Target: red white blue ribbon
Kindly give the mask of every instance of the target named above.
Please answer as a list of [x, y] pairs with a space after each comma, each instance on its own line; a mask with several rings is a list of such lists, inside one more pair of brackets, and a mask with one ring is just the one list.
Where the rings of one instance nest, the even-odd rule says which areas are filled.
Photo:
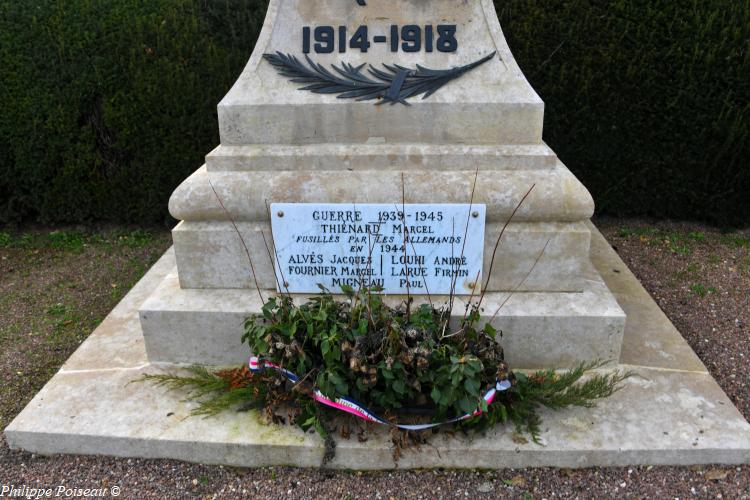
[[[314, 389], [312, 397], [316, 401], [327, 406], [346, 412], [367, 421], [408, 430], [424, 430], [473, 418], [484, 412], [479, 405], [475, 411], [443, 422], [426, 424], [403, 424], [393, 423], [378, 416], [356, 401], [347, 397], [341, 397], [334, 399], [329, 398], [317, 389]], [[255, 373], [261, 372], [267, 369], [271, 369], [280, 373], [293, 383], [298, 383], [300, 378], [292, 372], [272, 363], [254, 356], [249, 359], [249, 369]], [[498, 392], [509, 390], [512, 385], [510, 380], [496, 380], [495, 387], [490, 389], [484, 394], [483, 398], [487, 405], [492, 404]]]

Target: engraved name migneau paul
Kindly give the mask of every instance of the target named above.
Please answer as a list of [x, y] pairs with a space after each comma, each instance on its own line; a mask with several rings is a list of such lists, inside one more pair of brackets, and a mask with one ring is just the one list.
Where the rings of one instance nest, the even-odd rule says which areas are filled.
[[[384, 69], [379, 69], [371, 65], [363, 64], [356, 66], [343, 62], [340, 66], [331, 64], [332, 71], [314, 61], [305, 53], [306, 65], [294, 55], [277, 52], [273, 54], [264, 54], [264, 58], [275, 67], [279, 74], [288, 78], [293, 82], [306, 85], [298, 89], [321, 94], [338, 94], [337, 98], [350, 98], [360, 101], [377, 99], [379, 104], [387, 102], [393, 104], [398, 103], [409, 105], [406, 99], [419, 95], [426, 99], [450, 81], [458, 78], [495, 57], [495, 52], [467, 65], [440, 70], [430, 69], [417, 64], [415, 69], [410, 69], [397, 64], [383, 64]], [[367, 73], [361, 71], [367, 66]]]

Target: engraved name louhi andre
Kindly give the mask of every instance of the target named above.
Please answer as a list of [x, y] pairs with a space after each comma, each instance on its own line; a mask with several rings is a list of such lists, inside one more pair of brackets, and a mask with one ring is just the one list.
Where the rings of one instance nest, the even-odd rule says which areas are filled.
[[271, 205], [276, 264], [275, 268], [279, 287], [292, 293], [317, 293], [322, 286], [335, 293], [341, 292], [342, 287], [382, 289], [386, 293], [448, 294], [469, 295], [476, 293], [481, 285], [486, 207], [480, 204], [298, 204], [276, 203]]

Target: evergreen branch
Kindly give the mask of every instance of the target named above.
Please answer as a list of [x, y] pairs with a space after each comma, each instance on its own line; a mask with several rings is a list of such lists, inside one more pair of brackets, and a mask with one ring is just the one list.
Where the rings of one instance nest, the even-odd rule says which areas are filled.
[[588, 363], [583, 363], [564, 373], [559, 374], [551, 370], [541, 371], [530, 376], [519, 390], [524, 393], [524, 398], [535, 402], [543, 406], [553, 409], [560, 409], [571, 406], [593, 407], [595, 400], [609, 397], [621, 388], [621, 382], [632, 376], [632, 372], [622, 372], [616, 371], [604, 374], [594, 374], [580, 384], [579, 381], [592, 370], [600, 368], [605, 364], [600, 361]]
[[518, 433], [528, 433], [536, 444], [540, 444], [541, 420], [538, 411], [541, 406], [556, 410], [572, 406], [593, 407], [596, 400], [608, 397], [621, 389], [623, 381], [632, 376], [631, 372], [616, 371], [604, 374], [594, 374], [581, 383], [581, 379], [593, 370], [603, 367], [605, 363], [601, 361], [582, 363], [570, 370], [560, 374], [552, 370], [539, 371], [527, 376], [519, 373], [515, 374], [517, 381], [511, 390], [500, 394], [497, 401], [490, 405], [488, 411], [476, 419], [467, 421], [459, 427], [483, 429], [498, 423], [513, 422]]
[[190, 373], [189, 377], [172, 374], [160, 374], [154, 375], [144, 374], [138, 381], [150, 382], [159, 387], [165, 387], [171, 391], [186, 390], [187, 394], [186, 400], [192, 401], [214, 392], [225, 391], [229, 389], [228, 382], [210, 371], [205, 366], [194, 365], [187, 368]]
[[445, 85], [490, 60], [495, 56], [495, 52], [467, 65], [443, 70], [436, 70], [417, 65], [413, 70], [397, 65], [383, 64], [384, 69], [379, 69], [370, 65], [368, 69], [369, 76], [362, 72], [365, 64], [356, 66], [346, 63], [339, 65], [331, 65], [332, 72], [306, 55], [306, 65], [294, 55], [278, 52], [274, 54], [264, 54], [264, 58], [276, 69], [278, 73], [296, 83], [305, 84], [299, 89], [321, 94], [338, 94], [337, 98], [351, 98], [360, 101], [379, 99], [381, 104], [385, 102], [407, 104], [406, 99], [419, 95], [426, 99]]
[[263, 408], [266, 402], [258, 399], [254, 387], [249, 386], [235, 389], [225, 389], [225, 392], [213, 393], [209, 398], [199, 401], [197, 407], [191, 410], [190, 416], [200, 416], [206, 418], [214, 416], [222, 412], [233, 408], [240, 407], [244, 410], [252, 408]]
[[145, 374], [135, 382], [149, 382], [158, 387], [164, 387], [171, 391], [183, 391], [187, 394], [184, 401], [197, 402], [197, 406], [190, 411], [190, 416], [210, 417], [235, 407], [245, 406], [249, 403], [261, 408], [265, 405], [262, 396], [255, 386], [249, 386], [233, 388], [229, 382], [204, 366], [194, 365], [187, 368], [191, 375], [161, 374], [152, 375]]

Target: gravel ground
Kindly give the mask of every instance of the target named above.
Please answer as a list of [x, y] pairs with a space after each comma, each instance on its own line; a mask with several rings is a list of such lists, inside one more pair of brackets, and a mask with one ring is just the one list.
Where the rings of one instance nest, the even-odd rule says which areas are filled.
[[[163, 498], [252, 496], [262, 498], [465, 498], [469, 496], [527, 498], [750, 498], [750, 467], [653, 467], [570, 469], [534, 469], [491, 471], [421, 471], [357, 473], [285, 468], [243, 469], [199, 465], [163, 460], [141, 460], [68, 456], [40, 457], [10, 450], [0, 438], [0, 493], [4, 486], [35, 488], [106, 488], [109, 495], [117, 487], [121, 498]], [[168, 234], [108, 230], [94, 234], [33, 232], [20, 235], [0, 233], [0, 375], [0, 428], [8, 423], [169, 244]], [[696, 224], [600, 219], [596, 223], [686, 338], [746, 418], [750, 418], [750, 339], [750, 232], [725, 234]]]

